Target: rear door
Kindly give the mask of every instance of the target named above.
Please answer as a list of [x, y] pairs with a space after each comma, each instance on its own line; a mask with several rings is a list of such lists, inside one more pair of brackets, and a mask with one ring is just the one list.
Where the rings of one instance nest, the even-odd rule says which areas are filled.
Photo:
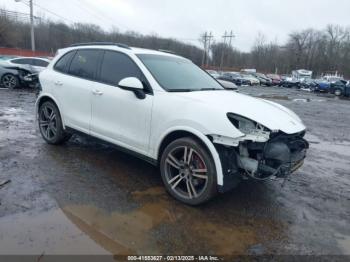
[[91, 117], [91, 103], [92, 89], [97, 76], [97, 72], [98, 64], [103, 51], [90, 49], [83, 49], [64, 55], [55, 65], [53, 70], [60, 71], [55, 74], [52, 80], [54, 88], [53, 92], [58, 100], [63, 117], [66, 125], [77, 130], [87, 133], [89, 134]]
[[[92, 111], [91, 134], [139, 153], [147, 154], [151, 120], [151, 115], [153, 100], [149, 85], [141, 71], [131, 58], [125, 54], [114, 51], [105, 51], [101, 65], [99, 83], [95, 83], [94, 91], [95, 93], [92, 98]], [[124, 90], [118, 87], [119, 80], [128, 77], [135, 77], [141, 80], [144, 84], [146, 95], [145, 99], [138, 99], [132, 91]]]

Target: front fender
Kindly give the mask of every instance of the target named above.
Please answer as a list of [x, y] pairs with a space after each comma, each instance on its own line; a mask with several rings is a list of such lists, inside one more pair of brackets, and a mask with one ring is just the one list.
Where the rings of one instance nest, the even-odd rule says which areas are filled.
[[221, 186], [223, 185], [223, 175], [221, 162], [219, 156], [219, 155], [213, 144], [206, 135], [205, 135], [201, 132], [193, 128], [186, 126], [176, 126], [166, 130], [157, 140], [155, 144], [156, 144], [156, 150], [154, 150], [153, 157], [155, 159], [157, 159], [162, 142], [165, 138], [166, 137], [173, 132], [178, 131], [185, 131], [190, 133], [197, 137], [197, 138], [201, 140], [201, 142], [205, 144], [209, 151], [213, 159], [215, 165], [217, 178], [217, 184]]

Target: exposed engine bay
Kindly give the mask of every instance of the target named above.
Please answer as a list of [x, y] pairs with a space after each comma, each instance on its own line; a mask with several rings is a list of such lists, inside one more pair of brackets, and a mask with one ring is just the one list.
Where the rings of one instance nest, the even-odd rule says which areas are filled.
[[304, 139], [305, 131], [294, 134], [286, 134], [281, 131], [272, 131], [257, 123], [239, 116], [229, 116], [229, 117], [234, 126], [245, 134], [243, 137], [239, 137], [235, 139], [231, 139], [220, 136], [212, 136], [213, 142], [218, 151], [222, 165], [224, 178], [224, 192], [234, 187], [238, 180], [244, 178], [259, 180], [264, 180], [274, 176], [275, 177], [285, 178], [302, 166], [306, 156], [306, 152], [309, 147], [309, 143]]

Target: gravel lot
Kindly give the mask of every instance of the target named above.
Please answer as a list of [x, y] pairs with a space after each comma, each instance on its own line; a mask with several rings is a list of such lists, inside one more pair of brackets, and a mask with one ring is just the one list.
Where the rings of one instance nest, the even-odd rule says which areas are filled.
[[71, 141], [62, 146], [48, 146], [41, 138], [36, 127], [34, 112], [35, 93], [24, 89], [16, 90], [0, 89], [0, 182], [11, 178], [10, 183], [0, 187], [0, 254], [143, 254], [210, 254], [231, 255], [258, 254], [329, 255], [350, 254], [350, 100], [344, 100], [326, 95], [319, 95], [298, 90], [273, 87], [242, 87], [240, 92], [276, 101], [295, 111], [303, 120], [308, 128], [307, 139], [310, 143], [310, 149], [304, 166], [286, 181], [276, 180], [262, 183], [244, 182], [236, 189], [218, 197], [206, 205], [195, 208], [185, 206], [169, 197], [163, 188], [158, 170], [145, 162], [120, 152], [93, 139], [75, 135]]

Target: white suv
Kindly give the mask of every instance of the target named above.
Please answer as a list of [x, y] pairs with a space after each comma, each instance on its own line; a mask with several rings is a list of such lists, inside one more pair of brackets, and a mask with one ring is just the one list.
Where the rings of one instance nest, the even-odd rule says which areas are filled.
[[42, 88], [36, 104], [40, 131], [44, 140], [51, 144], [59, 144], [67, 141], [75, 130], [109, 142], [158, 166], [167, 191], [177, 199], [191, 205], [200, 204], [210, 199], [218, 192], [224, 192], [234, 187], [242, 179], [264, 180], [272, 176], [281, 177], [287, 176], [301, 166], [305, 157], [308, 144], [304, 139], [305, 127], [297, 115], [281, 105], [268, 101], [254, 98], [224, 89], [215, 79], [187, 59], [170, 53], [129, 47], [121, 44], [103, 43], [86, 43], [62, 49], [48, 67], [39, 76]]

